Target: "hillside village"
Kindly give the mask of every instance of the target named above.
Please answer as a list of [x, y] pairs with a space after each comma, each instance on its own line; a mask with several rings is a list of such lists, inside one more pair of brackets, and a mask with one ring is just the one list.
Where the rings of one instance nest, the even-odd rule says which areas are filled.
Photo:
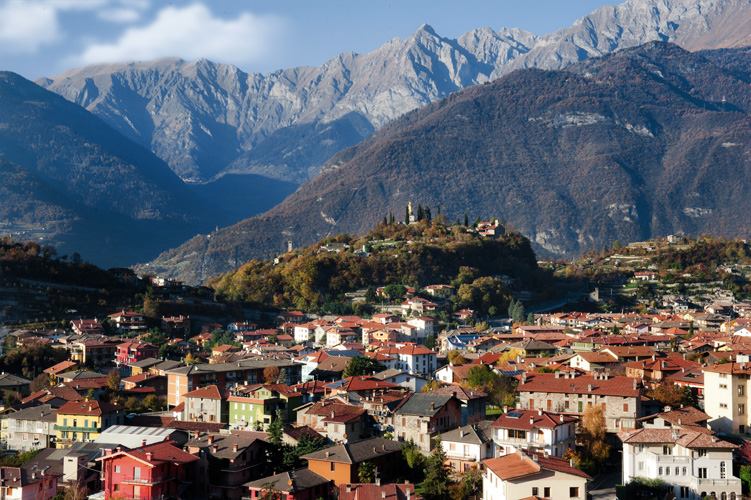
[[[751, 253], [746, 242], [675, 237], [616, 248], [569, 263], [525, 261], [523, 240], [496, 220], [450, 224], [432, 220], [422, 206], [419, 216], [408, 211], [402, 224], [387, 218], [373, 234], [358, 238], [341, 237], [280, 255], [275, 261], [251, 263], [201, 289], [157, 277], [116, 274], [131, 285], [112, 296], [102, 295], [84, 311], [34, 311], [34, 320], [6, 322], [1, 364], [0, 477], [4, 498], [139, 498], [294, 499], [587, 498], [591, 492], [611, 491], [620, 498], [741, 499], [751, 485], [751, 388], [745, 389], [751, 370], [751, 302], [745, 282]], [[62, 277], [75, 264], [6, 243], [5, 266], [19, 277], [44, 263]], [[465, 257], [480, 248], [502, 253], [509, 262], [528, 262], [525, 269], [486, 261], [467, 267]], [[294, 268], [335, 270], [320, 281], [292, 277]], [[368, 273], [342, 278], [337, 266], [359, 258]], [[404, 281], [393, 281], [403, 268], [382, 267], [385, 260], [410, 262], [408, 255], [416, 258]], [[263, 305], [260, 284], [268, 281], [285, 292]], [[553, 301], [558, 312], [542, 310]]]

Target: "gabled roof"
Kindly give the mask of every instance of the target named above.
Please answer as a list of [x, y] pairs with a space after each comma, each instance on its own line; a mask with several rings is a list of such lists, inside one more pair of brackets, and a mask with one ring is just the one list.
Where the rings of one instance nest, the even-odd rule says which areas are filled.
[[69, 370], [77, 365], [77, 363], [73, 361], [68, 360], [64, 360], [42, 371], [47, 374], [54, 375], [64, 372], [65, 370]]
[[341, 484], [338, 488], [338, 500], [345, 500], [422, 500], [422, 496], [416, 493], [415, 485], [408, 483], [401, 484], [393, 483], [384, 484], [366, 483], [361, 483], [357, 484]]
[[101, 415], [112, 413], [118, 410], [117, 407], [107, 402], [95, 400], [81, 400], [79, 401], [69, 401], [59, 408], [58, 412], [59, 414], [92, 416], [103, 416]]
[[200, 388], [196, 389], [187, 393], [183, 394], [183, 398], [197, 398], [210, 399], [221, 400], [222, 397], [217, 386], [215, 385], [210, 385]]
[[339, 444], [300, 457], [309, 460], [315, 460], [351, 464], [356, 464], [382, 456], [394, 453], [401, 453], [401, 443], [396, 441], [382, 438], [373, 438], [353, 443]]
[[521, 430], [544, 429], [553, 429], [558, 426], [579, 421], [576, 417], [539, 410], [512, 409], [501, 415], [493, 422], [492, 426], [496, 428], [500, 428]]
[[244, 484], [245, 487], [254, 490], [269, 490], [277, 492], [292, 493], [301, 492], [311, 488], [329, 483], [329, 480], [305, 468], [284, 472]]
[[185, 464], [197, 461], [199, 457], [186, 452], [175, 446], [169, 440], [133, 449], [124, 449], [96, 459], [99, 461], [105, 461], [114, 459], [123, 456], [129, 456], [136, 459], [149, 466], [153, 467], [166, 462], [177, 464]]
[[594, 375], [580, 375], [573, 377], [559, 376], [547, 373], [530, 373], [517, 387], [517, 393], [528, 392], [537, 392], [583, 394], [608, 395], [626, 397], [639, 397], [640, 389], [635, 386], [636, 380], [623, 376], [617, 376], [605, 378]]
[[442, 442], [450, 442], [481, 445], [492, 441], [492, 429], [490, 421], [482, 421], [476, 424], [472, 424], [461, 427], [442, 433], [440, 437]]
[[437, 414], [450, 400], [455, 399], [454, 395], [447, 395], [428, 393], [414, 393], [410, 398], [397, 409], [395, 413], [399, 415], [407, 415], [431, 417]]
[[705, 448], [726, 449], [733, 449], [738, 448], [738, 445], [720, 439], [711, 434], [683, 428], [674, 427], [664, 429], [644, 428], [628, 431], [619, 432], [618, 436], [623, 443], [634, 444], [657, 444], [670, 443], [677, 444], [686, 448], [701, 449]]
[[482, 461], [486, 468], [490, 470], [496, 475], [503, 480], [513, 480], [535, 475], [544, 469], [573, 475], [589, 479], [587, 474], [571, 466], [566, 460], [550, 457], [545, 457], [538, 455], [534, 459], [527, 455], [521, 452], [517, 452]]

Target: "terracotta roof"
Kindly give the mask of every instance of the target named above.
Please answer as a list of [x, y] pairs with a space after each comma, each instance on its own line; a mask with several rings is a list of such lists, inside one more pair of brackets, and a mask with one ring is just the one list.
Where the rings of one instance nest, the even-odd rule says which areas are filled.
[[483, 461], [484, 466], [491, 471], [504, 481], [509, 480], [517, 479], [537, 474], [542, 470], [550, 470], [578, 476], [589, 479], [587, 474], [571, 466], [568, 461], [562, 459], [551, 457], [545, 457], [538, 455], [534, 459], [520, 452], [516, 452], [499, 457], [490, 459]]
[[69, 401], [62, 406], [57, 413], [61, 414], [74, 415], [99, 416], [117, 411], [117, 407], [107, 402], [95, 400], [82, 400], [80, 401]]
[[636, 444], [649, 444], [672, 443], [677, 444], [686, 448], [699, 449], [707, 448], [726, 449], [733, 449], [738, 448], [738, 445], [720, 439], [711, 434], [691, 429], [681, 428], [673, 427], [675, 428], [643, 428], [630, 431], [619, 432], [618, 436], [623, 443]]
[[186, 452], [175, 446], [169, 441], [165, 441], [133, 449], [128, 449], [98, 458], [97, 460], [104, 461], [113, 459], [125, 455], [133, 457], [151, 466], [155, 466], [165, 462], [185, 464], [197, 461], [199, 457]]
[[58, 363], [42, 371], [45, 373], [53, 375], [64, 372], [67, 370], [69, 370], [77, 365], [77, 363], [69, 360], [65, 360]]
[[533, 410], [513, 409], [499, 416], [493, 423], [493, 427], [499, 428], [523, 430], [528, 430], [541, 428], [548, 429], [553, 429], [558, 426], [579, 421], [576, 417], [553, 413], [541, 410]]
[[711, 365], [704, 367], [704, 372], [722, 373], [729, 374], [738, 374], [751, 375], [751, 363], [745, 363], [729, 362], [727, 363], [723, 363]]
[[322, 416], [324, 421], [331, 422], [349, 422], [360, 418], [368, 412], [360, 407], [326, 400], [314, 404], [308, 409], [307, 414], [312, 415]]
[[194, 398], [213, 399], [217, 399], [221, 400], [222, 397], [217, 386], [215, 385], [209, 385], [194, 390], [187, 393], [183, 394], [183, 398]]
[[535, 392], [585, 394], [608, 395], [627, 397], [637, 397], [641, 394], [639, 388], [634, 386], [637, 380], [623, 376], [616, 376], [605, 379], [596, 375], [579, 375], [572, 378], [563, 376], [559, 377], [555, 374], [541, 373], [533, 373], [526, 376], [526, 380], [519, 384], [517, 392]]
[[338, 500], [404, 500], [408, 499], [418, 500], [422, 500], [422, 496], [416, 493], [415, 485], [410, 483], [401, 484], [391, 483], [380, 485], [372, 483], [363, 483], [359, 484], [345, 484], [339, 485]]

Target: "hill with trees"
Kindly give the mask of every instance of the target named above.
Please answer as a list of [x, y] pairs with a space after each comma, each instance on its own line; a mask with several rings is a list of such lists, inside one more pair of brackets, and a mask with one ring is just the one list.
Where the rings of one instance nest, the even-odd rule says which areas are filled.
[[418, 288], [433, 284], [453, 284], [457, 292], [456, 304], [492, 314], [505, 313], [511, 298], [509, 282], [533, 290], [541, 290], [551, 275], [538, 268], [529, 240], [515, 232], [492, 238], [481, 237], [469, 227], [460, 224], [448, 225], [440, 218], [436, 221], [424, 219], [412, 224], [395, 223], [391, 216], [363, 236], [340, 235], [324, 239], [313, 245], [281, 255], [275, 260], [254, 259], [211, 282], [218, 295], [229, 300], [240, 300], [259, 304], [325, 311], [350, 300], [344, 294], [364, 289], [366, 297], [375, 302], [376, 287], [385, 287], [384, 293], [399, 298], [406, 286]]

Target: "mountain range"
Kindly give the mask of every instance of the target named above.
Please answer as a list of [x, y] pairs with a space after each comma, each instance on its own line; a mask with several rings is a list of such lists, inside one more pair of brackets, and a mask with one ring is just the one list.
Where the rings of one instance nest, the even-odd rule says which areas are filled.
[[285, 185], [266, 178], [256, 179], [248, 186], [249, 175], [234, 183], [235, 189], [242, 185], [245, 204], [236, 203], [238, 196], [229, 188], [223, 189], [224, 197], [213, 195], [214, 185], [190, 186], [181, 181], [164, 162], [147, 149], [127, 139], [86, 110], [13, 73], [0, 71], [0, 172], [3, 178], [0, 189], [0, 230], [19, 239], [33, 239], [53, 244], [63, 253], [79, 252], [93, 262], [109, 265], [125, 265], [155, 257], [166, 245], [177, 245], [200, 230], [209, 230], [222, 223], [228, 224], [269, 207], [252, 201], [252, 195], [258, 188], [280, 200], [292, 190]]
[[619, 5], [600, 8], [569, 27], [541, 37], [518, 29], [477, 28], [455, 39], [439, 35], [428, 24], [421, 27], [409, 38], [392, 40], [368, 54], [343, 53], [319, 67], [296, 67], [267, 74], [247, 73], [234, 66], [204, 60], [190, 62], [174, 59], [126, 64], [99, 65], [75, 69], [38, 83], [91, 111], [127, 137], [150, 149], [185, 180], [203, 182], [231, 173], [250, 173], [300, 183], [314, 176], [322, 164], [335, 153], [358, 142], [402, 114], [445, 97], [461, 89], [492, 80], [519, 68], [559, 69], [576, 62], [653, 41], [671, 41], [691, 50], [738, 46], [748, 42], [751, 31], [751, 2], [747, 0], [629, 0]]
[[[657, 225], [644, 210], [658, 194], [640, 190], [638, 200], [626, 189], [613, 209], [627, 219], [639, 218], [638, 229], [610, 228], [586, 217], [587, 209], [572, 195], [564, 195], [517, 172], [508, 177], [509, 163], [536, 172], [547, 182], [546, 168], [582, 167], [559, 148], [582, 148], [582, 142], [608, 159], [616, 154], [611, 135], [571, 137], [571, 130], [595, 130], [624, 123], [622, 117], [635, 112], [632, 106], [654, 104], [615, 85], [611, 89], [620, 99], [597, 112], [586, 111], [595, 98], [585, 93], [572, 100], [561, 92], [596, 58], [650, 42], [673, 42], [691, 50], [745, 46], [751, 29], [751, 0], [628, 0], [617, 6], [602, 7], [567, 28], [542, 36], [516, 29], [478, 28], [455, 39], [442, 36], [426, 24], [406, 39], [394, 39], [366, 54], [343, 53], [319, 67], [290, 68], [267, 74], [247, 73], [231, 65], [204, 60], [189, 62], [177, 59], [92, 66], [37, 81], [38, 86], [7, 72], [0, 81], [0, 163], [10, 181], [0, 187], [6, 198], [0, 204], [6, 233], [51, 241], [63, 250], [76, 249], [99, 265], [120, 265], [147, 260], [190, 236], [224, 226], [159, 257], [151, 268], [196, 282], [226, 270], [250, 257], [272, 255], [289, 239], [299, 245], [336, 230], [359, 231], [409, 199], [442, 207], [446, 215], [500, 215], [526, 232], [538, 248], [550, 255], [569, 255], [619, 239], [643, 238], [665, 228], [690, 231], [704, 227], [680, 222]], [[416, 185], [399, 177], [414, 165], [395, 164], [389, 159], [405, 157], [398, 144], [410, 141], [414, 116], [426, 117], [489, 87], [520, 73], [559, 80], [552, 93], [565, 103], [559, 116], [533, 105], [539, 114], [505, 132], [503, 150], [473, 136], [488, 118], [464, 110], [466, 130], [452, 120], [456, 136], [444, 136], [443, 157], [406, 155], [427, 170], [409, 173], [426, 181]], [[647, 116], [629, 121], [631, 136], [647, 130], [666, 148], [676, 144], [659, 133], [685, 128], [684, 121], [667, 119], [664, 130], [651, 127]], [[743, 82], [742, 51], [725, 56], [702, 54], [723, 72], [740, 63], [729, 75]], [[587, 189], [616, 180], [592, 165]], [[491, 102], [510, 124], [528, 110], [510, 109]], [[685, 150], [651, 150], [648, 145], [636, 144], [667, 162]], [[716, 103], [718, 98], [703, 87], [689, 89], [703, 102]], [[700, 218], [708, 214], [699, 203], [687, 203], [682, 208]], [[547, 131], [565, 129], [564, 140], [556, 137], [522, 137]], [[262, 216], [231, 225], [274, 206], [297, 189], [288, 201]], [[522, 148], [529, 142], [542, 141], [537, 157]], [[365, 157], [359, 153], [375, 146], [386, 156]], [[676, 88], [661, 86], [654, 92], [671, 97]], [[448, 116], [439, 119], [428, 124], [440, 131]], [[502, 94], [531, 99], [531, 95], [518, 96], [501, 85]], [[530, 68], [560, 71], [572, 67], [568, 72], [539, 73]], [[623, 81], [633, 81], [633, 76], [624, 67]], [[517, 202], [499, 202], [498, 192]], [[532, 217], [524, 210], [532, 205], [538, 212]], [[559, 105], [539, 95], [536, 101]], [[483, 171], [493, 182], [475, 176]], [[630, 182], [645, 182], [635, 173]], [[336, 186], [352, 190], [346, 196]], [[507, 184], [498, 187], [497, 175]]]
[[731, 49], [691, 53], [672, 44], [654, 42], [569, 66], [566, 70], [521, 69], [488, 84], [476, 86], [404, 115], [363, 142], [334, 156], [318, 175], [275, 208], [263, 214], [208, 235], [197, 236], [176, 249], [166, 252], [143, 269], [196, 282], [226, 271], [247, 260], [281, 252], [289, 239], [298, 246], [337, 232], [363, 232], [391, 213], [400, 218], [408, 201], [429, 206], [454, 221], [468, 212], [471, 218], [496, 216], [531, 238], [538, 251], [547, 256], [571, 256], [612, 243], [640, 240], [677, 232], [745, 236], [751, 234], [751, 226], [745, 214], [751, 207], [746, 179], [751, 178], [750, 150], [751, 138], [751, 50]]

